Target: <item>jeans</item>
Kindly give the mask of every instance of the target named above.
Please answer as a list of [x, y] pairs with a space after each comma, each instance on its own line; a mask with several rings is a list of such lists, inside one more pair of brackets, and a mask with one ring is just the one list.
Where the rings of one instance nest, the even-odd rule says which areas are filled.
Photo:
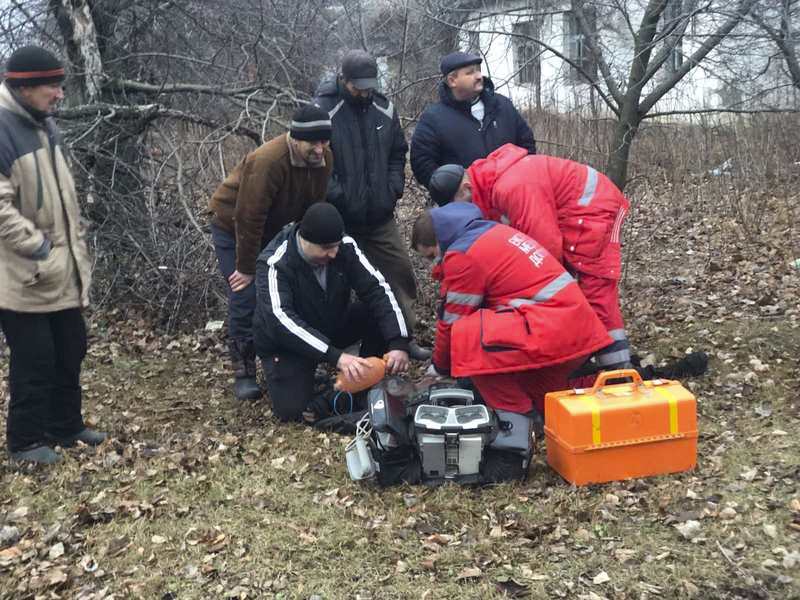
[[211, 229], [212, 239], [220, 270], [224, 278], [228, 299], [228, 334], [231, 339], [245, 341], [253, 339], [252, 322], [256, 304], [256, 290], [255, 281], [242, 290], [235, 292], [231, 290], [228, 279], [235, 270], [236, 252], [236, 245], [234, 236], [228, 232], [212, 224]]

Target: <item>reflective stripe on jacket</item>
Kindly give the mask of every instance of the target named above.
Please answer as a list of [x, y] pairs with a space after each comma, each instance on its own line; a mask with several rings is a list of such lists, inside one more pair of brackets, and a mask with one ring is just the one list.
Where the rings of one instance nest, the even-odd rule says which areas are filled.
[[434, 351], [433, 362], [439, 372], [450, 371], [456, 376], [514, 372], [546, 367], [587, 355], [609, 344], [611, 340], [574, 280], [550, 253], [530, 237], [508, 226], [480, 219], [480, 212], [473, 204], [452, 203], [432, 211], [437, 238], [443, 253], [441, 268], [437, 271], [441, 279], [440, 296], [441, 304]]
[[620, 235], [624, 218], [629, 208], [628, 200], [608, 178], [591, 167], [569, 160], [543, 155], [529, 155], [525, 149], [507, 143], [482, 160], [475, 161], [468, 170], [472, 183], [473, 201], [481, 210], [485, 218], [508, 224], [536, 239], [554, 256], [572, 271], [616, 280], [620, 278], [621, 264]]

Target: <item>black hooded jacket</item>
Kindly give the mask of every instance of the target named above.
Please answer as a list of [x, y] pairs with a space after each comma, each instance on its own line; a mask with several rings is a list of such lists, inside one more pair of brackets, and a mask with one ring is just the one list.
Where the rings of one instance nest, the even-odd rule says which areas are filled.
[[396, 299], [382, 274], [370, 264], [354, 240], [348, 236], [344, 236], [336, 258], [327, 265], [326, 290], [321, 287], [311, 267], [299, 253], [296, 237], [298, 224], [288, 224], [270, 243], [257, 258], [255, 279], [257, 302], [253, 322], [254, 339], [257, 353], [262, 357], [276, 352], [289, 352], [305, 356], [318, 362], [326, 361], [335, 366], [343, 350], [331, 345], [331, 339], [342, 333], [337, 329], [343, 325], [342, 318], [349, 306], [352, 290], [368, 309], [387, 344], [389, 350], [408, 350], [409, 332]]
[[367, 106], [359, 106], [349, 101], [349, 95], [340, 80], [331, 80], [320, 85], [313, 102], [329, 113], [333, 127], [331, 145], [334, 158], [334, 168], [328, 187], [327, 198], [341, 213], [348, 231], [357, 233], [385, 223], [392, 218], [397, 200], [403, 195], [407, 146], [394, 105], [382, 94], [374, 92], [372, 102]]
[[508, 98], [494, 92], [494, 86], [489, 78], [484, 77], [484, 87], [480, 97], [484, 104], [485, 112], [483, 124], [471, 115], [471, 103], [467, 101], [457, 101], [444, 81], [439, 86], [440, 101], [428, 107], [422, 115], [415, 129], [411, 142], [411, 165], [415, 177], [420, 184], [427, 187], [432, 173], [443, 164], [458, 164], [467, 169], [475, 159], [483, 158], [504, 144], [509, 143], [525, 148], [532, 154], [536, 153], [534, 134]]

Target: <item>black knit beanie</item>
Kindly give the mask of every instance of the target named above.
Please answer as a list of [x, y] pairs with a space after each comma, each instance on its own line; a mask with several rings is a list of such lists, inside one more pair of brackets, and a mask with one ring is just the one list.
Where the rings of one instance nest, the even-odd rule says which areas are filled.
[[15, 51], [8, 60], [5, 75], [5, 83], [11, 87], [35, 86], [61, 82], [65, 77], [65, 71], [62, 63], [54, 54], [38, 46], [26, 46]]
[[332, 204], [325, 202], [318, 202], [308, 208], [300, 223], [299, 232], [302, 238], [311, 243], [322, 245], [333, 244], [341, 241], [344, 234], [344, 224], [340, 213]]
[[428, 189], [433, 200], [438, 206], [442, 206], [452, 201], [461, 184], [465, 170], [462, 166], [455, 164], [447, 164], [436, 169], [429, 180]]
[[290, 134], [293, 139], [305, 141], [326, 141], [331, 139], [332, 126], [330, 118], [327, 112], [316, 106], [312, 105], [304, 105], [295, 111], [292, 117], [292, 121], [290, 127]]

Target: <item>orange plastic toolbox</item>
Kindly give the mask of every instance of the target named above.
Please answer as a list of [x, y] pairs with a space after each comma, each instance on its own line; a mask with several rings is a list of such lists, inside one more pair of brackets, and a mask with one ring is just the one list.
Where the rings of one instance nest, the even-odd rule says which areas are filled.
[[[695, 397], [677, 381], [665, 380], [643, 381], [637, 371], [628, 369], [600, 373], [592, 389], [578, 389], [548, 393], [545, 398], [545, 430], [548, 463], [567, 481], [580, 485], [684, 471], [694, 468], [696, 461], [697, 433]], [[606, 380], [620, 378], [633, 380], [629, 383], [606, 385]]]

